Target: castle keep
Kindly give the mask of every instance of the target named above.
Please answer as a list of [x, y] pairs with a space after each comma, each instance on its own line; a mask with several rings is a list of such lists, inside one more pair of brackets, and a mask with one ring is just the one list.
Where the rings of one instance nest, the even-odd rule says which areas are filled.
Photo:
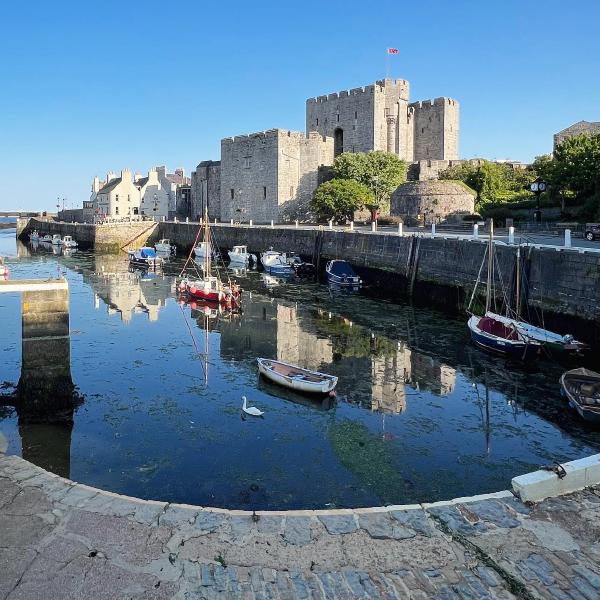
[[210, 219], [258, 222], [301, 220], [306, 218], [311, 195], [322, 180], [323, 168], [331, 165], [335, 157], [343, 152], [366, 152], [379, 150], [395, 154], [407, 162], [430, 160], [448, 161], [458, 159], [459, 121], [459, 104], [455, 99], [441, 98], [409, 103], [409, 85], [407, 81], [386, 79], [364, 87], [308, 99], [306, 103], [306, 133], [277, 129], [223, 139], [221, 143], [221, 161], [203, 161], [191, 175], [192, 218], [199, 218], [207, 208]]
[[409, 103], [409, 83], [404, 80], [391, 80], [387, 79], [372, 85], [306, 100], [306, 132], [316, 131], [334, 139], [334, 152], [336, 156], [343, 152], [367, 152], [377, 150], [396, 154], [402, 159], [409, 162], [423, 160], [458, 160], [459, 106], [456, 100], [445, 98]]

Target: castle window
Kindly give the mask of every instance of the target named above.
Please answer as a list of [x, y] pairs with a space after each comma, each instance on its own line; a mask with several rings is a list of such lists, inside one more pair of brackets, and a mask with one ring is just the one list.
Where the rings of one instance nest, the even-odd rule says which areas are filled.
[[319, 124], [319, 120], [320, 119], [316, 118], [316, 126], [320, 125]]
[[355, 111], [354, 116], [355, 121], [357, 118], [357, 111]]
[[235, 196], [234, 190], [232, 187], [230, 190], [230, 199], [233, 200]]
[[263, 186], [263, 199], [266, 199], [267, 197], [267, 187], [265, 186]]
[[244, 160], [244, 168], [250, 168], [250, 157], [244, 157], [243, 162]]
[[421, 133], [424, 133], [424, 128], [422, 128], [421, 131]]
[[339, 112], [337, 115], [337, 122], [339, 122], [340, 118]]

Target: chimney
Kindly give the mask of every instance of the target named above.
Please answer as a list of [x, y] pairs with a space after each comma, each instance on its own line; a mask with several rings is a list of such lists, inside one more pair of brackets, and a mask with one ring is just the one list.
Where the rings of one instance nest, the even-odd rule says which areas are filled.
[[121, 172], [121, 180], [125, 182], [131, 182], [132, 179], [130, 170], [128, 168], [124, 168]]

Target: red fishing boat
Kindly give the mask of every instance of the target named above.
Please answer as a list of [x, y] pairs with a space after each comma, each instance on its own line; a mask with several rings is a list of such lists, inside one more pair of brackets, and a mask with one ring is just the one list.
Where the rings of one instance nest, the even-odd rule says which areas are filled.
[[[179, 284], [179, 292], [188, 296], [188, 298], [222, 304], [232, 308], [236, 308], [240, 306], [242, 289], [237, 283], [230, 281], [226, 284], [222, 282], [217, 272], [217, 276], [211, 275], [211, 266], [212, 248], [208, 216], [205, 210], [204, 224], [204, 242], [207, 248], [211, 250], [205, 253], [202, 268], [203, 272], [201, 277], [195, 278], [184, 277]], [[189, 261], [189, 257], [182, 271], [183, 274]]]

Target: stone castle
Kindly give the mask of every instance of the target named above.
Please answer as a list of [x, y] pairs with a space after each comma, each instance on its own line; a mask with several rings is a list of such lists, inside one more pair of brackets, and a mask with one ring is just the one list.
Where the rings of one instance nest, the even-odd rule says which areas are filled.
[[378, 150], [396, 154], [407, 162], [458, 160], [459, 126], [459, 103], [449, 97], [409, 103], [409, 83], [404, 80], [385, 79], [367, 86], [308, 99], [306, 103], [306, 133], [277, 129], [222, 139], [221, 145], [221, 161], [202, 161], [192, 174], [190, 214], [185, 215], [197, 220], [207, 208], [210, 219], [239, 222], [279, 222], [307, 218], [309, 203], [316, 188], [327, 176], [327, 167], [332, 164], [335, 157], [343, 152], [366, 152]]

